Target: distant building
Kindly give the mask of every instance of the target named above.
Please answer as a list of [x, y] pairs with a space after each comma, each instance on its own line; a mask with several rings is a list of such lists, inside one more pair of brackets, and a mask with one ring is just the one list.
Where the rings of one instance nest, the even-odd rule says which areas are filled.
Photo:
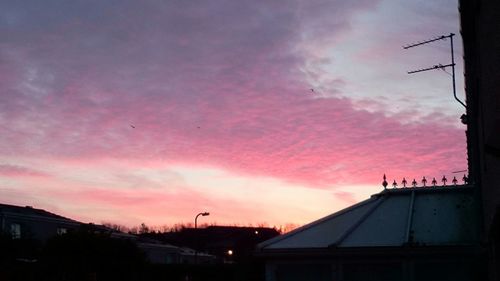
[[213, 264], [216, 260], [215, 256], [204, 253], [199, 253], [192, 249], [191, 248], [179, 247], [169, 244], [140, 242], [137, 243], [138, 248], [142, 250], [145, 254], [148, 261], [154, 264], [193, 264], [197, 263], [202, 264]]
[[1, 232], [8, 235], [13, 239], [30, 239], [44, 241], [54, 236], [63, 234], [78, 229], [83, 223], [51, 213], [41, 209], [37, 209], [29, 206], [23, 207], [4, 204], [0, 204], [0, 222]]
[[76, 231], [86, 231], [94, 233], [109, 234], [110, 238], [129, 240], [134, 242], [144, 253], [149, 261], [156, 264], [194, 264], [195, 260], [205, 263], [213, 263], [215, 260], [215, 256], [201, 253], [197, 253], [192, 249], [183, 247], [179, 247], [169, 244], [163, 244], [151, 239], [143, 239], [138, 236], [117, 231], [101, 225], [88, 224], [73, 220], [41, 209], [37, 209], [30, 206], [24, 207], [4, 204], [0, 204], [0, 219], [1, 233], [8, 236], [14, 240], [20, 240], [22, 244], [24, 240], [38, 241], [43, 243], [53, 237]]
[[204, 228], [185, 228], [175, 232], [170, 232], [158, 234], [147, 234], [147, 236], [165, 242], [197, 249], [201, 253], [205, 253], [216, 256], [219, 262], [224, 262], [228, 263], [246, 261], [252, 258], [253, 252], [257, 244], [271, 238], [275, 237], [280, 234], [276, 229], [264, 227], [248, 227], [226, 226], [211, 226]]

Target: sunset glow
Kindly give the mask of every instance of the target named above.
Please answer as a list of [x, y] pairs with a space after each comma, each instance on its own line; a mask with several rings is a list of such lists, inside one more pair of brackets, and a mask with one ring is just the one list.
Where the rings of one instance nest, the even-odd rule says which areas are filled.
[[466, 169], [465, 128], [459, 121], [464, 108], [453, 100], [450, 76], [441, 70], [408, 76], [408, 70], [449, 62], [449, 42], [440, 42], [417, 49], [403, 50], [402, 45], [452, 32], [456, 34], [457, 84], [459, 97], [463, 99], [462, 59], [457, 1], [338, 0], [244, 1], [0, 1], [0, 199], [0, 203], [32, 206], [85, 222], [111, 222], [129, 226], [192, 223], [197, 212], [209, 211], [211, 215], [202, 219], [202, 223], [275, 226], [306, 223], [356, 203], [381, 190], [382, 174], [387, 174], [389, 179], [453, 176], [452, 172]]

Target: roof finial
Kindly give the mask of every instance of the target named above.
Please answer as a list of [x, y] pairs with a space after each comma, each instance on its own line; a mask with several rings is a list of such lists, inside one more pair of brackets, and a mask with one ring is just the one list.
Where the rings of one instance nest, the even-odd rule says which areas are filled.
[[447, 180], [446, 176], [444, 174], [443, 177], [441, 180], [443, 182], [443, 186], [446, 186]]
[[415, 179], [413, 179], [412, 184], [413, 187], [416, 187], [417, 185], [417, 183]]
[[457, 180], [455, 176], [454, 176], [452, 181], [453, 185], [457, 185], [458, 180]]
[[383, 178], [383, 180], [382, 184], [384, 188], [385, 190], [388, 184], [386, 180], [386, 176], [384, 173]]
[[436, 186], [437, 182], [434, 176], [432, 181], [433, 182], [431, 182], [434, 187]]
[[424, 188], [426, 186], [427, 180], [425, 177], [426, 176], [423, 176], [422, 181]]
[[394, 180], [392, 184], [393, 188], [397, 188], [398, 185], [395, 180]]
[[464, 183], [464, 184], [468, 184], [468, 177], [464, 174], [464, 175], [462, 179]]
[[402, 181], [402, 184], [404, 188], [406, 188], [407, 180], [406, 181], [405, 176]]

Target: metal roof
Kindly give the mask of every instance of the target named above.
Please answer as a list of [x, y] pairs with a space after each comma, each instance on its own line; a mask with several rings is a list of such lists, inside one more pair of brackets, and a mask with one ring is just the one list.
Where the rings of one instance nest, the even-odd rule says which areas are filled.
[[30, 206], [26, 206], [24, 207], [12, 205], [4, 204], [0, 204], [0, 215], [8, 217], [17, 217], [38, 220], [44, 220], [63, 221], [69, 223], [81, 224], [81, 222], [64, 217], [44, 210], [35, 208]]
[[291, 232], [266, 241], [258, 245], [260, 250], [287, 249], [313, 249], [322, 248], [379, 247], [411, 245], [473, 245], [478, 243], [480, 224], [478, 203], [475, 199], [475, 188], [471, 186], [449, 186], [445, 187], [429, 187], [390, 189], [381, 192], [364, 201], [306, 225]]

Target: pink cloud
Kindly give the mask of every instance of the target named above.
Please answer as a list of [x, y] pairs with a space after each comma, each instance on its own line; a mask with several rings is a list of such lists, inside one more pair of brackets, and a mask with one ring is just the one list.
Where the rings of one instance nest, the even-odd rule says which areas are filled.
[[[0, 31], [1, 42], [0, 81], [0, 127], [3, 131], [0, 143], [0, 156], [29, 157], [49, 162], [54, 159], [69, 163], [84, 163], [91, 165], [110, 159], [132, 163], [133, 168], [153, 163], [216, 167], [247, 176], [266, 176], [318, 188], [355, 184], [379, 184], [384, 173], [391, 179], [412, 178], [447, 175], [466, 166], [464, 130], [456, 127], [454, 119], [437, 108], [422, 113], [419, 108], [394, 112], [391, 107], [415, 101], [391, 92], [379, 99], [365, 92], [367, 99], [354, 100], [346, 90], [352, 81], [333, 76], [313, 93], [310, 78], [317, 82], [326, 72], [307, 67], [311, 63], [343, 70], [335, 58], [327, 58], [319, 50], [337, 49], [354, 29], [352, 17], [377, 7], [378, 1], [296, 1], [284, 3], [271, 1], [175, 2], [123, 2], [116, 6], [97, 1], [90, 3], [77, 1], [66, 6], [15, 3], [8, 7], [0, 7], [0, 19], [13, 18]], [[231, 201], [214, 202], [206, 193], [189, 191], [174, 193], [144, 188], [157, 184], [124, 175], [119, 181], [129, 181], [141, 191], [115, 190], [104, 187], [71, 185], [73, 189], [60, 189], [53, 195], [77, 205], [78, 200], [103, 211], [94, 211], [97, 218], [114, 208], [116, 217], [122, 215], [132, 219], [166, 214], [187, 220], [194, 207], [205, 206], [224, 214], [218, 219], [231, 221], [236, 213], [259, 217], [251, 206], [237, 206]], [[0, 174], [11, 176], [43, 176], [42, 172], [23, 167], [5, 165], [0, 167]], [[376, 43], [358, 57], [386, 58], [387, 53]], [[354, 199], [348, 192], [336, 192], [337, 199], [352, 203]], [[363, 80], [378, 86], [388, 80]]]
[[[310, 87], [298, 70], [306, 59], [293, 49], [292, 42], [299, 43], [301, 31], [307, 33], [308, 41], [343, 32], [349, 28], [349, 15], [371, 5], [365, 4], [351, 7], [334, 3], [336, 17], [309, 17], [315, 13], [324, 13], [329, 4], [325, 2], [297, 2], [298, 12], [292, 4], [271, 17], [251, 3], [243, 7], [235, 5], [204, 7], [186, 4], [175, 12], [165, 7], [166, 16], [161, 17], [153, 10], [158, 8], [151, 3], [138, 11], [119, 8], [101, 22], [90, 22], [83, 15], [77, 21], [54, 23], [43, 36], [35, 37], [41, 45], [21, 54], [22, 58], [30, 61], [34, 78], [26, 82], [43, 90], [45, 94], [27, 91], [13, 94], [7, 102], [21, 106], [22, 115], [13, 115], [0, 148], [0, 153], [49, 157], [98, 159], [104, 157], [129, 159], [133, 161], [164, 160], [169, 162], [219, 166], [244, 174], [270, 176], [321, 187], [339, 184], [379, 182], [381, 174], [388, 173], [397, 176], [444, 173], [454, 169], [451, 165], [465, 166], [464, 131], [443, 124], [438, 113], [428, 116], [419, 123], [402, 124], [397, 120], [402, 116], [387, 117], [381, 112], [368, 112], [357, 108], [346, 98], [318, 99], [309, 91]], [[150, 28], [135, 25], [144, 13], [152, 13]], [[28, 72], [15, 56], [6, 62]], [[96, 31], [98, 23], [103, 25], [103, 31]], [[41, 72], [40, 67], [47, 67], [47, 73]], [[213, 13], [221, 12], [221, 16], [212, 17]]]
[[205, 222], [216, 222], [220, 224], [231, 224], [242, 222], [255, 224], [265, 222], [266, 210], [255, 208], [254, 203], [248, 202], [241, 202], [237, 203], [231, 200], [210, 197], [205, 194], [191, 190], [187, 187], [171, 192], [166, 189], [162, 190], [143, 188], [139, 191], [116, 188], [112, 189], [89, 186], [82, 186], [70, 190], [60, 189], [49, 191], [49, 195], [70, 206], [61, 211], [64, 215], [79, 220], [97, 223], [105, 221], [110, 221], [132, 226], [137, 225], [142, 222], [152, 225], [170, 225], [181, 222], [192, 223], [194, 212], [208, 210], [212, 216], [205, 219]]
[[358, 202], [352, 193], [348, 192], [340, 192], [340, 191], [334, 193], [334, 196], [344, 202], [348, 205], [352, 205]]
[[39, 171], [29, 168], [16, 165], [2, 164], [0, 164], [0, 176], [13, 177], [34, 177], [38, 178], [39, 177], [46, 178], [51, 177], [51, 175], [44, 172]]

